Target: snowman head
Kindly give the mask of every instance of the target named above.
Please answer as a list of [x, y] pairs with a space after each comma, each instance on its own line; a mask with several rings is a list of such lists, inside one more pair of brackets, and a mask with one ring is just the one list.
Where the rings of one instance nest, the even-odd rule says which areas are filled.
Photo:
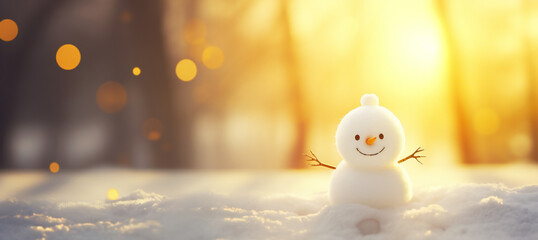
[[338, 151], [345, 161], [352, 166], [358, 168], [364, 168], [381, 167], [393, 165], [397, 160], [403, 149], [405, 140], [403, 128], [398, 118], [386, 108], [379, 106], [379, 102], [378, 97], [374, 94], [364, 94], [361, 99], [361, 106], [349, 112], [341, 121], [337, 129], [336, 136], [336, 146]]

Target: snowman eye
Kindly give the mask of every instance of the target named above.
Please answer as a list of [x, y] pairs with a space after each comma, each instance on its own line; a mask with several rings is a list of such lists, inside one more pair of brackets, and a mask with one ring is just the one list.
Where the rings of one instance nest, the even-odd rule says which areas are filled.
[[384, 136], [381, 132], [381, 134], [379, 134], [379, 138], [382, 139], [384, 138]]
[[357, 142], [360, 138], [360, 136], [359, 135], [355, 135], [355, 140], [357, 140]]

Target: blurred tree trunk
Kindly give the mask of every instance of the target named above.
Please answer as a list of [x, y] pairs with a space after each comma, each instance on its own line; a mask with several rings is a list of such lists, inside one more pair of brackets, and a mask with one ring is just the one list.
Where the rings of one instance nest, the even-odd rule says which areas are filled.
[[471, 163], [476, 162], [476, 157], [472, 149], [472, 141], [470, 131], [470, 118], [465, 110], [462, 93], [461, 94], [462, 78], [463, 76], [460, 64], [461, 62], [458, 45], [455, 36], [455, 30], [451, 20], [450, 4], [458, 4], [453, 2], [445, 0], [435, 0], [436, 8], [444, 34], [447, 47], [448, 57], [447, 75], [449, 92], [452, 98], [455, 112], [455, 125], [457, 130], [456, 134], [460, 150], [461, 161], [464, 163]]
[[290, 18], [289, 7], [290, 1], [282, 0], [280, 4], [281, 6], [281, 15], [284, 32], [284, 55], [286, 63], [285, 66], [288, 76], [289, 92], [291, 93], [290, 97], [291, 113], [295, 120], [295, 126], [296, 132], [295, 141], [291, 149], [289, 160], [289, 167], [294, 168], [301, 168], [306, 166], [302, 156], [304, 152], [306, 143], [307, 125], [305, 108], [301, 88], [301, 84], [302, 80], [296, 52], [295, 51]]
[[[17, 122], [17, 113], [24, 103], [19, 102], [20, 98], [19, 94], [24, 82], [35, 81], [42, 81], [42, 79], [26, 79], [22, 78], [22, 74], [25, 70], [24, 65], [37, 46], [37, 43], [43, 39], [39, 38], [44, 34], [51, 19], [59, 8], [66, 2], [62, 0], [56, 1], [16, 3], [1, 2], [0, 8], [5, 9], [9, 9], [3, 4], [11, 4], [16, 5], [31, 4], [33, 9], [38, 5], [40, 10], [33, 14], [6, 13], [0, 10], [1, 16], [17, 16], [13, 19], [17, 23], [19, 30], [17, 37], [12, 42], [3, 42], [3, 46], [0, 47], [0, 70], [2, 77], [0, 92], [0, 168], [7, 168], [15, 165], [12, 161], [11, 151], [10, 147], [11, 141], [11, 133]], [[45, 156], [42, 156], [37, 167], [43, 167], [48, 166], [48, 162], [53, 160], [56, 154], [55, 150], [58, 143], [57, 132], [60, 124], [58, 119], [62, 114], [63, 109], [59, 106], [58, 108], [50, 109], [48, 113], [43, 115], [38, 113], [34, 120], [44, 120], [52, 129], [51, 133], [55, 136], [51, 141], [52, 148], [46, 150]], [[61, 103], [58, 99], [56, 92], [48, 92], [50, 101]], [[9, 50], [6, 48], [14, 48], [14, 50]]]
[[[10, 8], [2, 8], [0, 12], [11, 9], [10, 13], [19, 25], [19, 34], [15, 40], [0, 47], [1, 53], [2, 88], [0, 88], [0, 144], [1, 150], [0, 167], [15, 166], [10, 163], [9, 145], [13, 140], [8, 133], [19, 124], [37, 123], [47, 129], [47, 147], [39, 157], [39, 167], [46, 167], [50, 161], [59, 161], [62, 166], [73, 166], [79, 167], [103, 163], [107, 164], [114, 163], [114, 158], [138, 147], [133, 142], [133, 136], [142, 138], [142, 127], [144, 120], [153, 117], [159, 119], [165, 128], [158, 141], [142, 141], [143, 147], [152, 152], [143, 159], [143, 166], [166, 167], [184, 167], [190, 165], [191, 153], [190, 117], [186, 121], [177, 115], [172, 93], [173, 88], [176, 84], [173, 70], [166, 60], [161, 18], [163, 10], [162, 0], [154, 1], [135, 0], [118, 2], [46, 1], [37, 3], [22, 1], [7, 4]], [[60, 146], [60, 135], [72, 130], [66, 127], [67, 119], [80, 119], [72, 116], [81, 114], [85, 117], [102, 118], [111, 123], [110, 144], [99, 151], [91, 161], [79, 164], [73, 159], [63, 159], [70, 163], [62, 165], [62, 153], [67, 146]], [[128, 115], [125, 109], [111, 116], [99, 111], [95, 103], [95, 92], [101, 83], [106, 81], [118, 81], [124, 86], [128, 94], [127, 108], [131, 109], [135, 114]], [[81, 65], [71, 72], [59, 69], [54, 60], [55, 51], [62, 43], [73, 43], [79, 47], [82, 55]], [[78, 18], [75, 11], [80, 11], [84, 6], [89, 6], [90, 11], [104, 11], [98, 13], [114, 13], [101, 21], [87, 22], [88, 16], [98, 16], [91, 14]], [[133, 79], [131, 71], [134, 66], [142, 67], [142, 76]], [[52, 30], [63, 29], [67, 25], [74, 30], [60, 34], [51, 35]], [[130, 24], [122, 23], [122, 11], [128, 11]], [[61, 21], [65, 16], [70, 16], [69, 22]], [[134, 119], [132, 115], [141, 115], [143, 119]], [[179, 132], [178, 125], [188, 130]], [[37, 61], [43, 64], [31, 65], [32, 61]], [[43, 78], [30, 77], [38, 74]], [[178, 136], [177, 132], [186, 133]], [[96, 4], [100, 7], [90, 8]]]
[[522, 4], [522, 12], [524, 25], [523, 39], [525, 51], [525, 59], [529, 91], [528, 94], [529, 116], [530, 126], [530, 134], [532, 141], [531, 151], [529, 156], [534, 162], [538, 162], [538, 90], [538, 77], [535, 69], [537, 65], [535, 57], [536, 50], [536, 46], [533, 40], [531, 29], [530, 24], [532, 12], [538, 5], [533, 4], [535, 1], [524, 0]]
[[[177, 83], [174, 72], [167, 60], [167, 55], [165, 51], [165, 45], [162, 19], [164, 8], [163, 0], [150, 1], [140, 0], [126, 2], [132, 8], [132, 38], [123, 40], [127, 42], [132, 41], [134, 45], [131, 50], [134, 54], [135, 61], [129, 62], [137, 62], [142, 69], [141, 79], [138, 85], [144, 94], [145, 112], [145, 121], [149, 118], [158, 118], [162, 123], [164, 129], [160, 140], [153, 142], [149, 142], [152, 153], [151, 166], [159, 168], [180, 167], [190, 167], [192, 159], [191, 135], [192, 117], [184, 111], [176, 111], [177, 105], [173, 95], [173, 90]], [[127, 73], [134, 66], [126, 67]], [[178, 112], [184, 115], [178, 116]], [[139, 132], [141, 132], [142, 121]]]

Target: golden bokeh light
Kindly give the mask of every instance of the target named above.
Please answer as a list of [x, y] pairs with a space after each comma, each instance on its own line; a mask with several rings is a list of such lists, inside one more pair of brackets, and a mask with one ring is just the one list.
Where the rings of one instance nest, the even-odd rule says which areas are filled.
[[177, 63], [175, 70], [177, 77], [181, 80], [186, 82], [190, 81], [195, 77], [197, 73], [197, 69], [196, 65], [192, 60], [188, 59], [184, 59]]
[[132, 15], [130, 11], [125, 10], [121, 13], [120, 20], [121, 18], [121, 22], [126, 23], [130, 23], [132, 19]]
[[144, 123], [142, 127], [142, 131], [144, 136], [149, 140], [152, 141], [156, 141], [160, 139], [162, 135], [163, 130], [163, 126], [160, 120], [159, 120], [155, 118], [148, 118]]
[[132, 70], [133, 75], [135, 76], [139, 76], [141, 73], [141, 69], [138, 67], [134, 67]]
[[67, 70], [71, 70], [77, 67], [79, 64], [81, 60], [81, 54], [78, 48], [75, 46], [71, 44], [63, 44], [58, 50], [56, 54], [56, 59], [57, 63], [62, 69]]
[[52, 162], [49, 164], [49, 168], [50, 172], [55, 173], [59, 172], [60, 168], [59, 164], [56, 162]]
[[206, 31], [206, 27], [204, 23], [201, 20], [197, 19], [190, 19], [186, 24], [183, 31], [185, 39], [187, 43], [195, 45], [202, 44], [205, 42]]
[[500, 122], [499, 116], [498, 113], [493, 110], [488, 108], [483, 108], [485, 109], [480, 109], [473, 113], [473, 124], [474, 130], [478, 133], [482, 135], [490, 135], [494, 133], [498, 130]]
[[218, 47], [214, 46], [210, 46], [206, 48], [205, 48], [202, 55], [202, 60], [205, 66], [210, 69], [216, 69], [220, 67], [223, 63], [224, 59], [224, 56], [222, 50]]
[[127, 93], [123, 86], [119, 83], [111, 81], [102, 84], [99, 88], [96, 95], [96, 100], [98, 105], [101, 110], [107, 113], [114, 113], [118, 112], [123, 109], [127, 102]]
[[110, 188], [107, 192], [107, 199], [113, 201], [113, 200], [117, 200], [119, 198], [119, 194], [118, 190], [114, 188]]
[[18, 27], [16, 23], [13, 20], [9, 19], [3, 19], [0, 23], [0, 39], [7, 42], [12, 40], [15, 39], [18, 34]]

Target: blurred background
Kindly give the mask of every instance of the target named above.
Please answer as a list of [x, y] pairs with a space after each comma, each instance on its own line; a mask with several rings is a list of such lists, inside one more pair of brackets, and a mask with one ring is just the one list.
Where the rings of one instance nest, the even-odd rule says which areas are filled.
[[426, 149], [425, 165], [442, 167], [467, 164], [538, 163], [538, 1], [422, 0], [398, 1], [348, 0], [326, 1], [289, 0], [238, 0], [232, 1], [196, 0], [90, 0], [20, 0], [16, 1], [0, 1], [0, 168], [42, 168], [51, 170], [105, 166], [140, 168], [223, 168], [272, 169], [308, 167], [302, 154], [311, 150], [325, 163], [336, 165], [341, 160], [334, 145], [335, 128], [345, 114], [360, 105], [360, 97], [366, 93], [377, 93], [381, 104], [398, 116], [406, 133], [405, 156], [420, 146]]

